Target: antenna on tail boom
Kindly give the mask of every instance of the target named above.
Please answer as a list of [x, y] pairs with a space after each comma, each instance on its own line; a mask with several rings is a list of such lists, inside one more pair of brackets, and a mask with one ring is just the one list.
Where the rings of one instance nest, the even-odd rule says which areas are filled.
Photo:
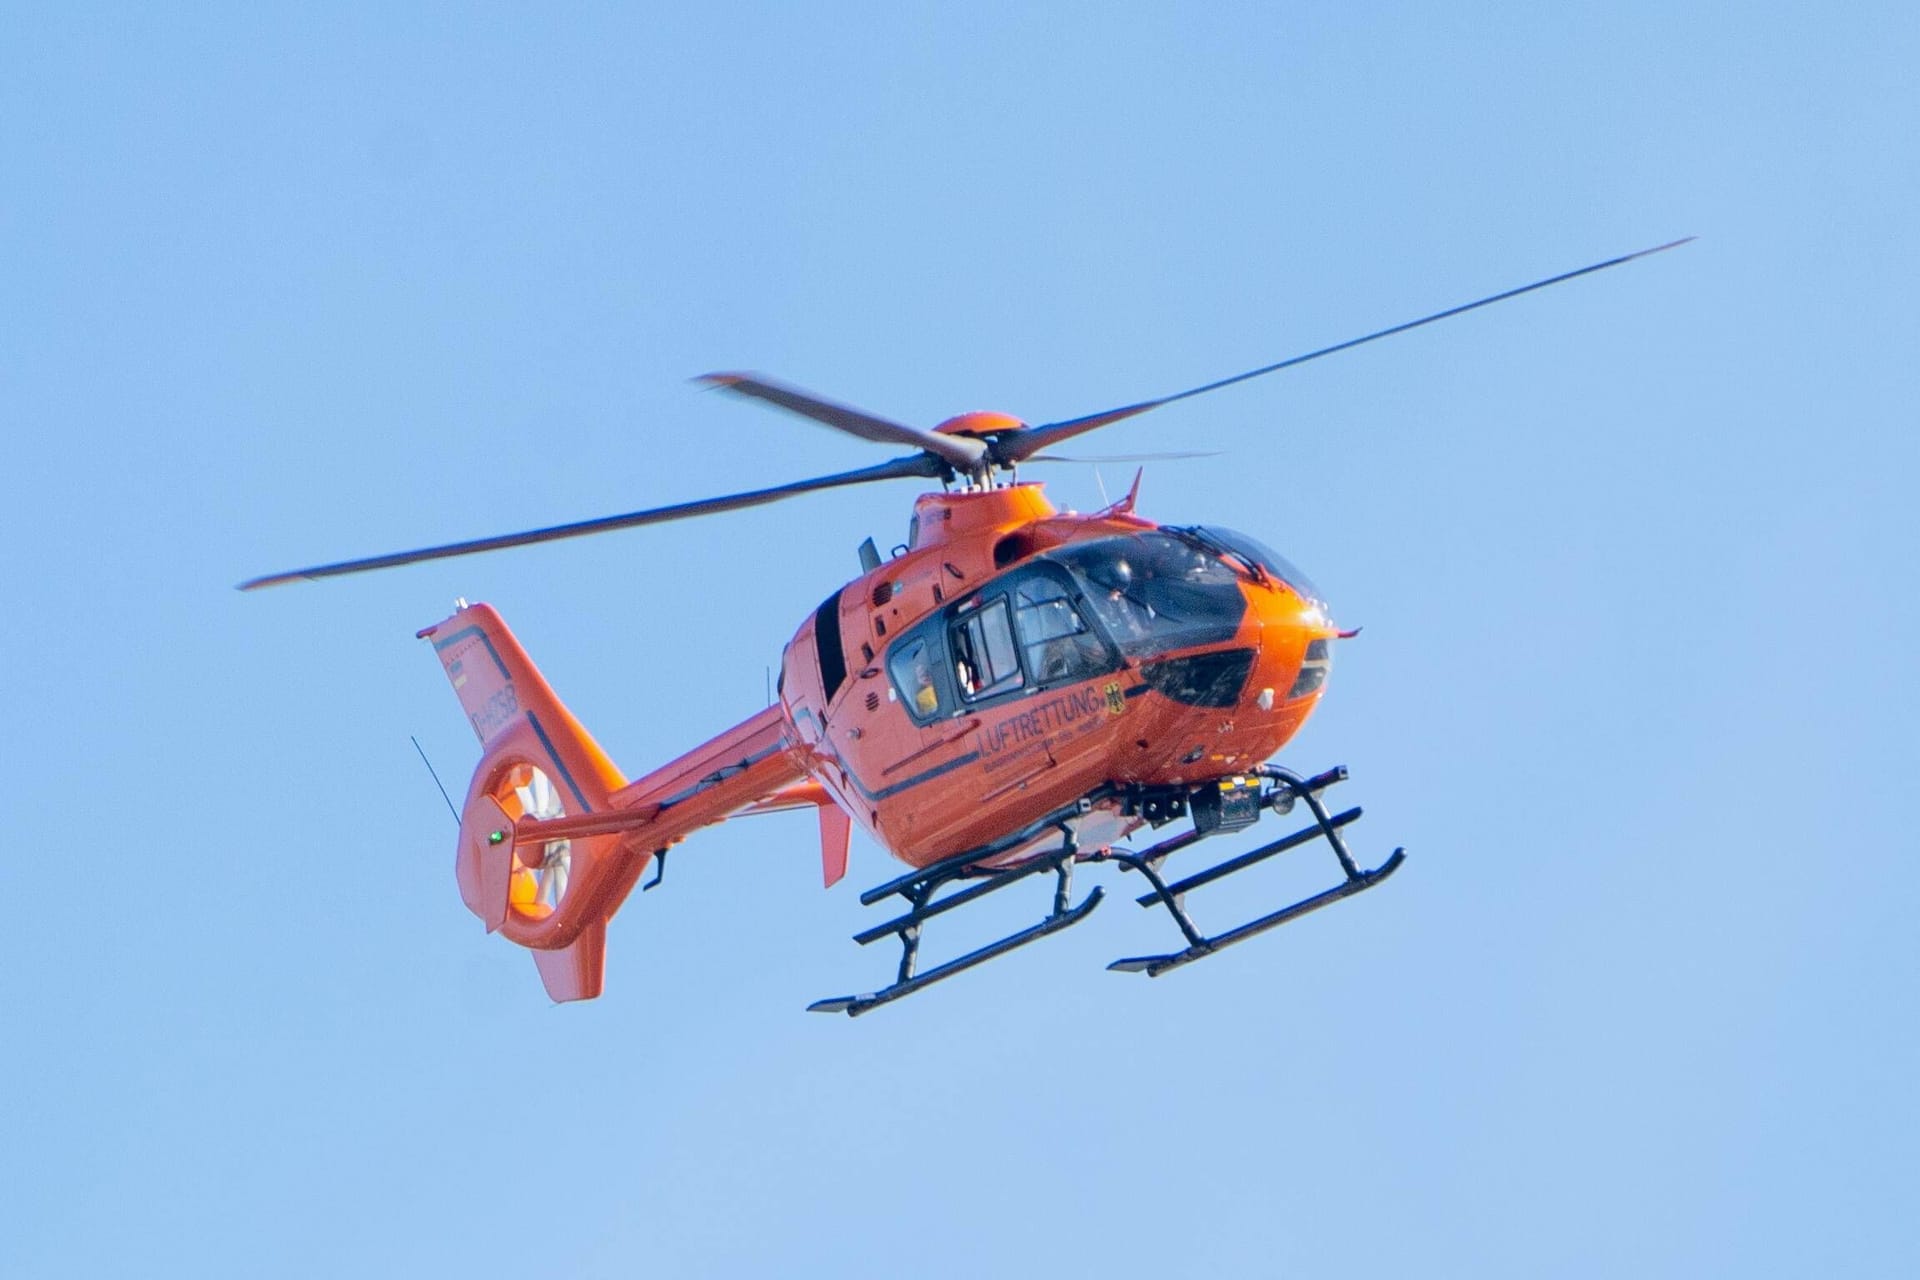
[[460, 821], [458, 811], [418, 741], [417, 737], [410, 735], [410, 739], [446, 803], [450, 813], [458, 827]]

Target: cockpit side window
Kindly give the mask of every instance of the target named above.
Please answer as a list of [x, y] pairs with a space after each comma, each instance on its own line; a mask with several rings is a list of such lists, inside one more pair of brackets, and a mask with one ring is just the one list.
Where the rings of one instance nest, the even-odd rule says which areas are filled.
[[1091, 629], [1066, 586], [1050, 577], [1031, 577], [1014, 590], [1015, 625], [1028, 670], [1037, 685], [1068, 683], [1087, 679], [1114, 667], [1106, 646]]
[[963, 696], [971, 701], [997, 695], [1018, 687], [1023, 683], [1006, 598], [1000, 595], [963, 616], [955, 623], [951, 635], [956, 676]]

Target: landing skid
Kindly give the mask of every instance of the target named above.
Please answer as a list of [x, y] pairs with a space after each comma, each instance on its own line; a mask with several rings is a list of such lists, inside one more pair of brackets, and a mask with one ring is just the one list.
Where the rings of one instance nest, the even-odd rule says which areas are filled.
[[[1143, 972], [1152, 977], [1200, 959], [1297, 918], [1377, 885], [1400, 867], [1405, 849], [1398, 848], [1376, 869], [1364, 871], [1357, 866], [1340, 832], [1362, 814], [1358, 807], [1330, 815], [1318, 793], [1348, 777], [1343, 766], [1306, 779], [1279, 767], [1265, 766], [1258, 772], [1268, 785], [1258, 798], [1258, 807], [1287, 813], [1296, 801], [1306, 804], [1315, 824], [1169, 885], [1160, 872], [1168, 856], [1204, 837], [1198, 829], [1164, 841], [1140, 854], [1111, 849], [1095, 857], [1141, 873], [1153, 888], [1136, 900], [1142, 907], [1164, 906], [1189, 943], [1183, 951], [1119, 959], [1108, 966], [1110, 971]], [[1192, 889], [1217, 881], [1279, 854], [1323, 837], [1332, 848], [1345, 874], [1344, 883], [1209, 938], [1199, 930], [1185, 909], [1185, 894]]]
[[[1074, 832], [1063, 825], [1066, 836], [1063, 848], [934, 901], [932, 896], [945, 885], [969, 874], [984, 855], [974, 850], [939, 862], [862, 893], [862, 905], [872, 905], [896, 893], [911, 905], [906, 914], [853, 936], [863, 946], [890, 935], [899, 937], [903, 947], [896, 983], [875, 992], [820, 1000], [810, 1005], [808, 1011], [859, 1015], [1081, 921], [1101, 902], [1103, 890], [1096, 886], [1079, 905], [1069, 907], [1073, 867], [1079, 856]], [[1057, 878], [1051, 913], [1039, 923], [922, 973], [915, 973], [922, 922], [1044, 871], [1052, 870]]]
[[[1359, 869], [1340, 832], [1362, 814], [1358, 807], [1330, 815], [1319, 794], [1348, 776], [1341, 766], [1308, 779], [1271, 765], [1257, 772], [1198, 789], [1134, 793], [1125, 812], [1159, 818], [1190, 811], [1195, 827], [1140, 852], [1109, 848], [1081, 854], [1073, 825], [1065, 819], [1054, 822], [1065, 838], [1061, 847], [1014, 868], [991, 873], [979, 871], [979, 862], [997, 855], [994, 849], [973, 849], [863, 892], [860, 902], [870, 906], [896, 894], [909, 903], [906, 913], [853, 936], [862, 946], [893, 935], [903, 947], [896, 982], [875, 992], [817, 1000], [809, 1011], [859, 1015], [1081, 921], [1101, 902], [1103, 890], [1096, 886], [1079, 905], [1069, 905], [1075, 863], [1110, 861], [1144, 876], [1152, 891], [1137, 898], [1142, 907], [1164, 906], [1189, 944], [1182, 951], [1118, 959], [1108, 969], [1156, 975], [1192, 962], [1374, 886], [1395, 872], [1405, 858], [1399, 847], [1376, 869]], [[1346, 877], [1341, 884], [1214, 936], [1203, 934], [1186, 910], [1185, 894], [1320, 838], [1328, 841]], [[915, 971], [923, 922], [1048, 870], [1057, 877], [1051, 912], [1038, 923], [922, 973]], [[1245, 828], [1267, 809], [1287, 814], [1297, 802], [1307, 806], [1314, 824], [1171, 884], [1161, 875], [1170, 855], [1211, 836]], [[940, 889], [964, 877], [979, 881], [935, 900]]]

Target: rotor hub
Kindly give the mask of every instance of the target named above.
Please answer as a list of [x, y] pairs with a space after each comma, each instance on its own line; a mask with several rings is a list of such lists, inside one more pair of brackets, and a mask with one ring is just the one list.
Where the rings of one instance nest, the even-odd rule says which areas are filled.
[[973, 411], [954, 416], [934, 427], [935, 433], [983, 439], [989, 439], [999, 434], [1025, 429], [1027, 424], [1012, 415], [990, 411]]

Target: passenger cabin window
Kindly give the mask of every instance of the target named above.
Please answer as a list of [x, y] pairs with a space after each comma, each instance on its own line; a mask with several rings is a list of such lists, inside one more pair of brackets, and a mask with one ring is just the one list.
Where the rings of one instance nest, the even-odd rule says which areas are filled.
[[1049, 577], [1034, 577], [1020, 584], [1014, 592], [1015, 623], [1028, 671], [1035, 682], [1042, 685], [1075, 682], [1093, 677], [1113, 666], [1104, 643], [1093, 633], [1065, 585]]
[[1023, 684], [1006, 598], [997, 597], [958, 620], [952, 632], [955, 673], [962, 693], [968, 700], [977, 700], [1009, 691]]
[[920, 636], [907, 639], [897, 644], [888, 659], [889, 673], [913, 720], [924, 723], [941, 712], [940, 690], [934, 671], [934, 658], [928, 637]]
[[958, 714], [961, 706], [1009, 694], [1087, 680], [1119, 668], [1120, 655], [1071, 577], [1051, 563], [1016, 572], [996, 584], [984, 601], [978, 596], [922, 621], [895, 641], [884, 660], [896, 695], [915, 722], [924, 726], [941, 716]]

